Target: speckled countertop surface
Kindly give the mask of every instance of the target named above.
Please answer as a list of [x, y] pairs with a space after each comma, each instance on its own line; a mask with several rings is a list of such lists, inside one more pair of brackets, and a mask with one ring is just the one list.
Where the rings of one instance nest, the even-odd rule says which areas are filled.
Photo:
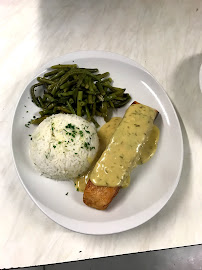
[[[0, 230], [0, 268], [37, 265], [99, 257], [194, 244], [202, 243], [202, 168], [202, 95], [199, 88], [199, 69], [202, 62], [202, 2], [194, 0], [190, 1], [148, 1], [121, 1], [117, 0], [107, 1], [99, 1], [89, 0], [79, 1], [18, 0], [14, 1], [2, 0], [0, 4], [0, 57], [1, 61], [0, 70], [1, 77], [0, 100], [0, 143], [1, 147], [0, 156], [0, 211], [1, 215]], [[100, 236], [83, 235], [64, 229], [45, 216], [35, 205], [23, 189], [16, 172], [11, 153], [11, 124], [16, 104], [24, 88], [35, 71], [54, 57], [78, 50], [105, 50], [121, 54], [137, 61], [150, 71], [165, 89], [172, 101], [179, 115], [184, 139], [184, 164], [180, 182], [175, 193], [163, 210], [148, 222], [137, 228], [116, 235]]]

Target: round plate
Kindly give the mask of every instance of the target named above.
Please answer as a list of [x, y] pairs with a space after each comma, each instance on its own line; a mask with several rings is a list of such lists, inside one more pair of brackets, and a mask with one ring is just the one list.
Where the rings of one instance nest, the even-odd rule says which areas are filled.
[[[30, 95], [30, 87], [36, 80], [36, 76], [25, 88], [17, 106], [13, 122], [12, 137], [12, 143], [14, 159], [19, 176], [24, 187], [32, 199], [36, 204], [46, 215], [59, 224], [71, 230], [82, 233], [89, 234], [109, 234], [121, 232], [135, 227], [147, 221], [160, 211], [170, 198], [177, 186], [181, 173], [183, 157], [183, 149], [182, 136], [179, 122], [173, 106], [165, 92], [152, 76], [145, 69], [135, 62], [125, 57], [112, 53], [100, 51], [82, 51], [68, 54], [60, 57], [46, 64], [36, 75], [42, 75], [52, 64], [75, 63], [80, 67], [93, 68], [98, 68], [100, 72], [104, 72], [109, 71], [115, 86], [125, 88], [128, 93], [132, 96], [132, 101], [137, 101], [154, 108], [159, 111], [159, 115], [155, 122], [160, 127], [160, 137], [157, 151], [153, 158], [147, 163], [136, 168], [131, 175], [131, 185], [126, 189], [122, 189], [109, 206], [107, 210], [103, 211], [96, 210], [88, 207], [83, 203], [83, 193], [77, 192], [74, 187], [72, 181], [56, 181], [45, 178], [35, 171], [30, 160], [28, 148], [30, 139], [29, 134], [32, 134], [35, 127], [31, 125], [29, 129], [24, 125], [40, 110], [31, 102]], [[125, 111], [130, 104], [114, 112], [113, 116], [123, 116]]]

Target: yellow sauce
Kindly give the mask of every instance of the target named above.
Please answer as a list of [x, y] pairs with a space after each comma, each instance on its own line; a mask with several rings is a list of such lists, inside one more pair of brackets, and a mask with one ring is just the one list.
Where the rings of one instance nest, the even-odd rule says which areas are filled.
[[[90, 170], [84, 175], [76, 179], [75, 186], [77, 190], [83, 192], [88, 181], [90, 179], [94, 184], [102, 186], [115, 186], [119, 185], [122, 187], [127, 187], [130, 183], [130, 173], [133, 168], [148, 161], [154, 154], [156, 150], [159, 137], [159, 128], [152, 124], [156, 114], [154, 110], [146, 106], [140, 104], [136, 104], [129, 107], [123, 119], [119, 117], [115, 117], [101, 127], [98, 134], [100, 140], [99, 149], [96, 157], [92, 164]], [[110, 171], [116, 168], [113, 173]], [[120, 126], [117, 132], [117, 128], [120, 124]], [[106, 156], [110, 155], [106, 160]], [[115, 177], [112, 177], [114, 173]]]
[[147, 138], [147, 140], [143, 143], [142, 148], [140, 152], [139, 160], [137, 161], [137, 165], [140, 165], [145, 163], [153, 156], [156, 151], [159, 138], [159, 128], [155, 125], [154, 124], [150, 134]]
[[117, 186], [124, 187], [128, 186], [128, 178], [132, 169], [137, 166], [137, 163], [139, 159], [141, 150], [143, 145], [146, 141], [152, 130], [153, 126], [153, 122], [156, 116], [156, 111], [150, 107], [140, 104], [134, 104], [129, 107], [124, 116], [118, 127], [110, 140], [110, 142], [93, 169], [90, 175], [90, 179], [92, 183], [98, 186], [102, 186], [117, 187]]
[[86, 184], [90, 178], [90, 175], [91, 171], [97, 162], [109, 143], [111, 138], [122, 119], [121, 117], [115, 117], [110, 120], [110, 121], [106, 123], [100, 128], [98, 132], [99, 142], [99, 149], [95, 159], [91, 165], [91, 167], [89, 171], [87, 173], [80, 177], [76, 179], [75, 184], [75, 188], [79, 191], [84, 192]]

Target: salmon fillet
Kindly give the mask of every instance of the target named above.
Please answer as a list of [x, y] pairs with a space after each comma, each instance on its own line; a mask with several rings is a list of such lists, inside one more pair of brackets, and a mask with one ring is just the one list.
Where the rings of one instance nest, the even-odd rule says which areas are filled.
[[83, 201], [87, 206], [100, 210], [105, 210], [116, 195], [118, 194], [120, 187], [112, 187], [96, 186], [89, 180], [84, 191], [83, 200]]
[[[95, 185], [89, 180], [85, 188], [83, 197], [83, 201], [87, 206], [100, 210], [105, 210], [111, 202], [113, 199], [118, 193], [120, 189], [120, 187], [115, 187], [97, 186]], [[137, 102], [135, 101], [131, 104], [141, 104]], [[156, 111], [156, 118], [158, 114], [158, 111]]]

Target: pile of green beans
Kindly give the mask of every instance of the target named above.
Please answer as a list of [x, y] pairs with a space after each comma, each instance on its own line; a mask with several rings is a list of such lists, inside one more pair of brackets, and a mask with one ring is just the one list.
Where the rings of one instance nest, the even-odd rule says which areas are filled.
[[[131, 98], [129, 94], [125, 93], [125, 89], [112, 86], [112, 78], [109, 77], [109, 72], [107, 72], [100, 74], [97, 68], [79, 68], [76, 64], [68, 65], [63, 65], [59, 64], [51, 67], [49, 72], [45, 73], [42, 77], [37, 78], [38, 83], [34, 84], [31, 88], [31, 94], [32, 100], [36, 105], [42, 109], [39, 113], [41, 117], [30, 120], [32, 124], [39, 124], [47, 117], [53, 114], [62, 113], [71, 114], [75, 114], [82, 117], [86, 115], [88, 121], [92, 121], [98, 128], [99, 126], [94, 117], [99, 116], [103, 117], [105, 121], [109, 121], [109, 109], [114, 109], [119, 108], [128, 103]], [[36, 91], [38, 87], [43, 87], [43, 94], [36, 96]]]

